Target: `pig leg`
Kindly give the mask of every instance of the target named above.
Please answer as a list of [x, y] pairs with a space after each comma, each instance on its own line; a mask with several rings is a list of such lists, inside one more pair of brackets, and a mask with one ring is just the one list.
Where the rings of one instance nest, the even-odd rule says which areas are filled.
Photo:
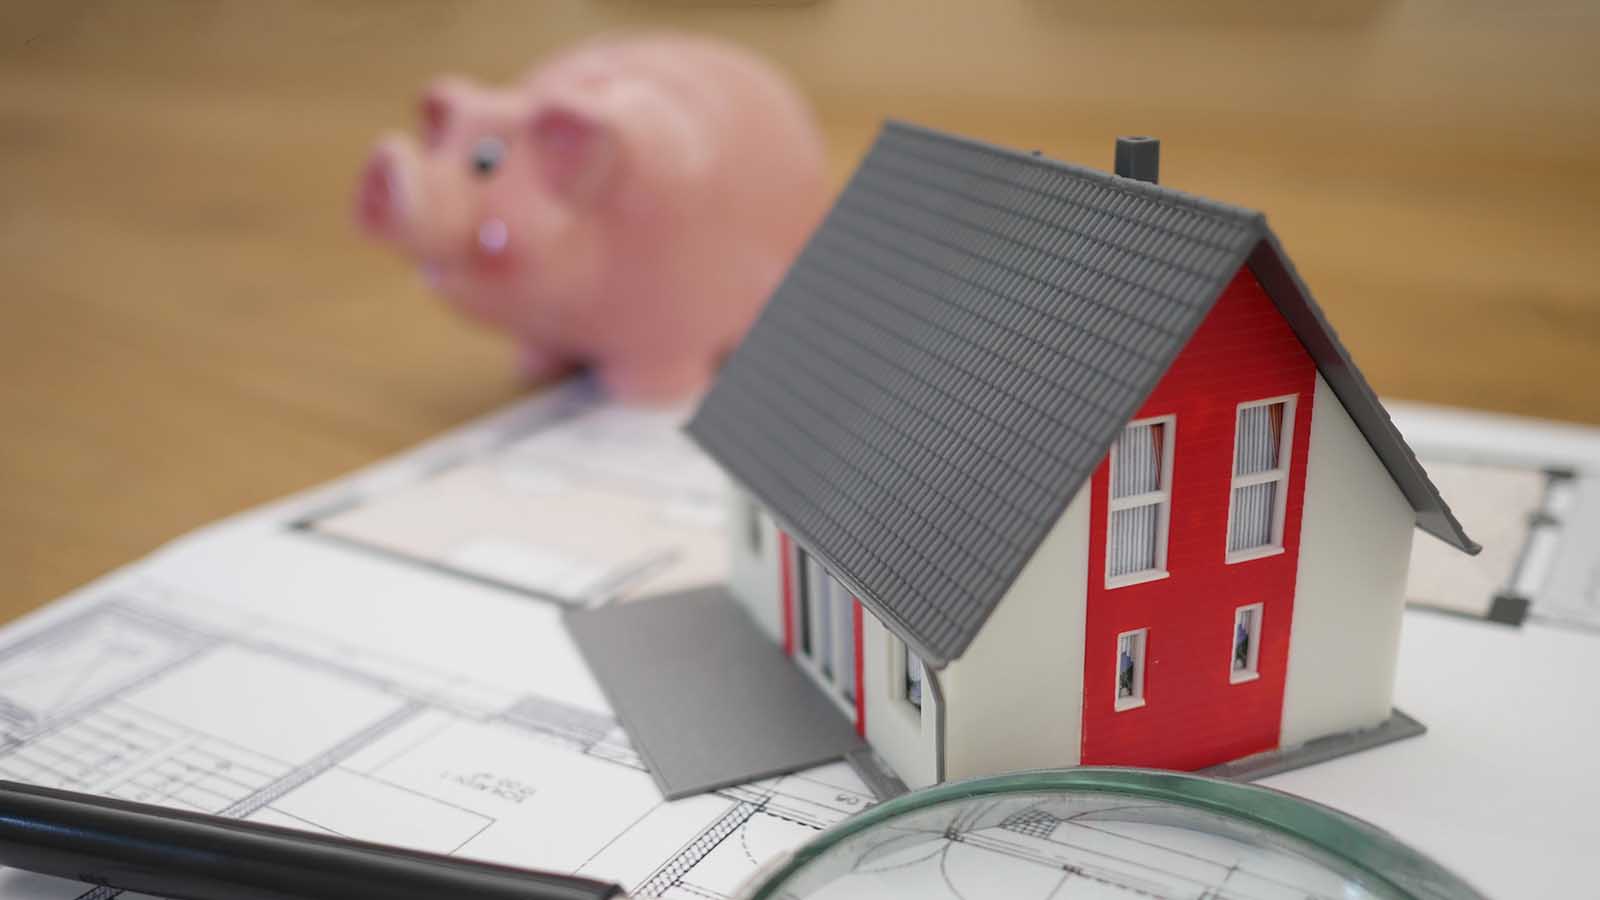
[[544, 346], [530, 343], [522, 343], [518, 345], [516, 364], [518, 374], [526, 381], [538, 383], [552, 381], [572, 367], [573, 363], [571, 359]]
[[714, 366], [712, 360], [694, 357], [652, 360], [626, 360], [619, 362], [603, 362], [599, 368], [598, 377], [613, 398], [626, 403], [655, 404], [668, 403], [692, 396], [706, 387], [712, 378]]

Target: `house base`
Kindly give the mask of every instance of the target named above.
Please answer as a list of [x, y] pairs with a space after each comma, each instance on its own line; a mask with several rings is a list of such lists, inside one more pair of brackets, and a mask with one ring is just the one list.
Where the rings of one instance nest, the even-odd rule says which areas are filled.
[[[841, 711], [761, 632], [740, 605], [721, 586], [568, 614], [567, 625], [662, 791], [670, 800], [844, 758], [881, 801], [906, 792], [906, 785], [858, 736]], [[1199, 774], [1249, 782], [1423, 734], [1426, 726], [1396, 708], [1387, 720], [1373, 728], [1324, 736], [1297, 746], [1267, 751], [1204, 769]]]
[[909, 788], [885, 761], [870, 748], [865, 746], [844, 756], [845, 761], [869, 789], [876, 799], [881, 802], [908, 793]]
[[1198, 774], [1238, 781], [1252, 781], [1420, 735], [1426, 732], [1426, 726], [1398, 709], [1393, 709], [1389, 718], [1374, 728], [1339, 733], [1318, 738], [1296, 746], [1263, 752], [1201, 770]]
[[[1238, 781], [1252, 781], [1424, 734], [1427, 726], [1396, 708], [1387, 720], [1374, 728], [1329, 735], [1294, 747], [1267, 751], [1201, 770], [1198, 774]], [[869, 747], [846, 754], [845, 759], [881, 802], [908, 792], [908, 788]]]

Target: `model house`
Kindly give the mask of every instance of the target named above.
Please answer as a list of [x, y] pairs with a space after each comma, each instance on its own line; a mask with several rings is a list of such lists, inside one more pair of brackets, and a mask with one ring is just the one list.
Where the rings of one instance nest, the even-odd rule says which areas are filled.
[[703, 402], [688, 430], [737, 484], [732, 591], [765, 631], [826, 691], [907, 785], [1041, 766], [1116, 764], [1192, 769], [1380, 724], [1389, 719], [1405, 579], [1414, 527], [1469, 553], [1476, 552], [1346, 352], [1261, 215], [1156, 185], [1155, 141], [1123, 139], [1114, 175], [895, 123], [888, 125]]

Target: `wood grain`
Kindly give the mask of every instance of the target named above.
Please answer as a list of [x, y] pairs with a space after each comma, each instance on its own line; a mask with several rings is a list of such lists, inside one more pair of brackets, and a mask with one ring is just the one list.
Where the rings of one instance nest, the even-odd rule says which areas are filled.
[[445, 313], [397, 260], [359, 240], [348, 225], [347, 199], [355, 170], [380, 129], [408, 126], [415, 89], [443, 69], [503, 79], [561, 43], [616, 26], [665, 24], [714, 32], [762, 49], [790, 69], [817, 101], [839, 180], [888, 114], [1100, 166], [1116, 133], [1154, 133], [1165, 141], [1164, 182], [1266, 211], [1372, 382], [1387, 395], [1600, 423], [1600, 89], [1600, 12], [1589, 3], [1349, 2], [1324, 11], [1267, 1], [1031, 0], [966, 4], [876, 0], [771, 6], [619, 2], [280, 2], [10, 3], [0, 14], [0, 270], [7, 278], [0, 333], [0, 619], [10, 618], [205, 522], [374, 460], [518, 395], [505, 347]]

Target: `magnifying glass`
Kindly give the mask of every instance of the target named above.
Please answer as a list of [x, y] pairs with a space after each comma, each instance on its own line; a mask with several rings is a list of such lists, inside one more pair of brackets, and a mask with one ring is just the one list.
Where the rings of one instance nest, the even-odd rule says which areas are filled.
[[[1154, 770], [1087, 767], [1019, 773], [931, 787], [875, 805], [760, 869], [740, 891], [741, 900], [934, 900], [1182, 897], [1251, 900], [1334, 898], [1341, 900], [1478, 900], [1483, 896], [1437, 864], [1377, 828], [1341, 813], [1276, 791], [1209, 778]], [[622, 895], [616, 884], [568, 875], [532, 871], [112, 799], [0, 781], [0, 865], [186, 900], [340, 900], [353, 896], [393, 900], [608, 900]]]
[[1458, 877], [1380, 829], [1329, 808], [1273, 790], [1211, 778], [1153, 770], [1089, 767], [1021, 773], [942, 785], [901, 796], [862, 812], [759, 872], [744, 889], [749, 900], [884, 898], [1037, 898], [1043, 900], [1084, 897], [1315, 898], [1422, 900], [1483, 897]]

